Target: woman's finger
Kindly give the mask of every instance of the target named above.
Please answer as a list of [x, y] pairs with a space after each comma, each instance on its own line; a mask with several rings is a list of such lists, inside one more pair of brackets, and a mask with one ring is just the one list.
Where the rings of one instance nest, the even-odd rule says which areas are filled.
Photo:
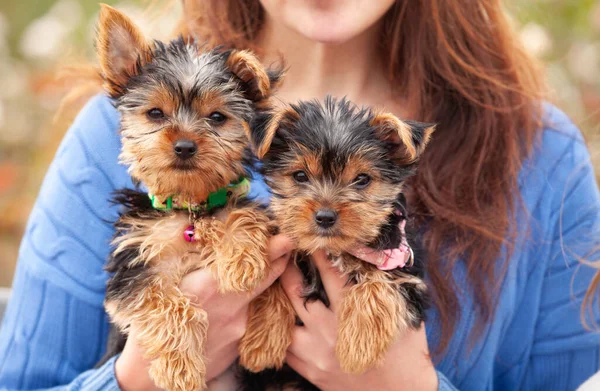
[[283, 289], [292, 304], [296, 313], [304, 323], [304, 319], [308, 317], [308, 312], [304, 305], [304, 299], [301, 297], [303, 288], [303, 278], [301, 273], [294, 263], [290, 261], [280, 278], [280, 282]]
[[318, 270], [326, 292], [331, 304], [332, 309], [335, 311], [342, 298], [343, 292], [347, 282], [347, 278], [342, 275], [332, 266], [330, 261], [324, 251], [317, 251], [311, 256]]
[[228, 368], [227, 370], [217, 377], [211, 380], [207, 385], [208, 389], [211, 391], [229, 391], [234, 390], [238, 388], [238, 380], [234, 368]]
[[269, 274], [265, 280], [252, 293], [248, 298], [248, 302], [263, 292], [277, 280], [282, 274], [285, 271], [290, 259], [290, 253], [286, 252], [280, 257], [272, 261]]
[[305, 328], [307, 327], [295, 326], [292, 335], [292, 342], [288, 348], [288, 352], [292, 353], [297, 357], [303, 360], [311, 360], [313, 357], [315, 352], [308, 348], [311, 346], [310, 339], [311, 333]]
[[289, 351], [288, 351], [286, 355], [286, 363], [295, 371], [299, 374], [306, 379], [310, 381], [314, 381], [312, 376], [313, 374], [307, 362], [301, 359], [297, 356]]
[[328, 317], [333, 315], [329, 309], [327, 309], [323, 303], [319, 301], [307, 303], [305, 305], [305, 300], [302, 296], [303, 286], [303, 277], [300, 271], [293, 262], [290, 262], [280, 278], [280, 281], [285, 292], [288, 297], [298, 316], [306, 326], [312, 324], [316, 324], [320, 321], [326, 320]]
[[199, 269], [201, 270], [196, 270], [189, 273], [183, 278], [179, 286], [180, 289], [194, 304], [199, 305], [203, 302], [218, 294], [218, 284], [211, 272], [207, 269]]
[[275, 235], [269, 240], [268, 251], [268, 255], [271, 263], [269, 275], [257, 289], [255, 289], [249, 297], [250, 300], [254, 298], [263, 292], [277, 280], [287, 267], [291, 253], [294, 248], [294, 244], [291, 239], [284, 235]]
[[268, 255], [270, 260], [273, 261], [287, 254], [291, 253], [295, 246], [292, 240], [288, 237], [284, 235], [276, 235], [270, 238], [268, 248]]
[[224, 349], [222, 349], [216, 352], [209, 352], [210, 356], [208, 357], [215, 357], [215, 359], [210, 362], [207, 368], [207, 373], [206, 375], [208, 379], [213, 379], [220, 376], [223, 372], [227, 371], [236, 360], [239, 354], [238, 351], [238, 343], [230, 345]]

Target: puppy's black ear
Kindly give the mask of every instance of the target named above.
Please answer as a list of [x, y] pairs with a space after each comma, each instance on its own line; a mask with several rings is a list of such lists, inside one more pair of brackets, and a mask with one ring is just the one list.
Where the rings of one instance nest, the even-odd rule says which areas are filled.
[[275, 137], [278, 130], [283, 126], [290, 126], [301, 117], [293, 106], [287, 105], [286, 106], [257, 113], [250, 125], [249, 137], [251, 146], [254, 153], [261, 160], [268, 152]]
[[102, 73], [105, 80], [105, 87], [110, 96], [116, 97], [122, 94], [128, 80], [139, 71], [138, 67], [150, 61], [152, 51], [150, 45], [136, 25], [124, 14], [105, 4], [101, 4], [100, 16], [96, 41], [96, 47]]
[[247, 50], [238, 51], [238, 49], [230, 52], [225, 64], [231, 71], [235, 75], [246, 84], [248, 88], [246, 92], [247, 98], [254, 102], [258, 102], [270, 97], [280, 81], [283, 75], [283, 67], [269, 69], [265, 68], [256, 56], [251, 52]]
[[426, 146], [430, 140], [431, 136], [435, 129], [435, 124], [424, 123], [413, 121], [403, 121], [390, 113], [376, 113], [370, 123], [371, 126], [375, 127], [375, 133], [379, 139], [391, 145], [392, 157], [399, 164], [406, 165], [414, 163], [418, 161]]

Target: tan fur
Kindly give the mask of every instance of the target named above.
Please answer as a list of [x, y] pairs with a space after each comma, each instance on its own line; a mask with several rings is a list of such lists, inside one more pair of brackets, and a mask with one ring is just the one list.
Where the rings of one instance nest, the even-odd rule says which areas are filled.
[[133, 246], [140, 249], [138, 258], [130, 262], [132, 266], [139, 263], [147, 264], [156, 276], [151, 284], [122, 303], [107, 302], [106, 307], [114, 323], [126, 332], [130, 324], [136, 324], [138, 344], [144, 349], [146, 357], [152, 360], [150, 374], [157, 385], [168, 390], [177, 391], [204, 389], [206, 372], [204, 350], [208, 324], [205, 311], [194, 307], [177, 287], [185, 275], [192, 270], [208, 267], [214, 271], [221, 290], [225, 292], [239, 292], [253, 290], [264, 278], [268, 269], [268, 259], [266, 249], [269, 232], [268, 218], [252, 207], [234, 209], [230, 207], [225, 210], [225, 220], [209, 218], [197, 220], [195, 224], [195, 242], [187, 243], [181, 236], [184, 229], [189, 224], [186, 212], [175, 213], [157, 220], [124, 220], [133, 227], [115, 241], [117, 253], [127, 247]]
[[[401, 190], [402, 185], [392, 185], [379, 179], [371, 162], [358, 158], [348, 162], [341, 171], [336, 173], [337, 183], [326, 183], [318, 178], [322, 169], [314, 165], [320, 160], [308, 152], [289, 162], [286, 171], [272, 176], [272, 180], [282, 197], [271, 200], [271, 209], [282, 232], [295, 240], [300, 250], [310, 252], [319, 249], [326, 249], [333, 255], [332, 264], [344, 275], [353, 277], [356, 282], [343, 297], [338, 320], [339, 324], [336, 354], [344, 371], [351, 373], [360, 373], [379, 363], [397, 336], [411, 324], [415, 316], [408, 311], [405, 298], [402, 294], [404, 284], [413, 284], [425, 290], [425, 284], [418, 278], [407, 274], [395, 280], [388, 274], [367, 263], [345, 253], [349, 248], [370, 243], [378, 234], [382, 224], [393, 211], [391, 207], [382, 207], [379, 201], [394, 198]], [[338, 234], [330, 237], [319, 236], [314, 221], [315, 211], [325, 207], [330, 207], [338, 212]], [[360, 191], [365, 201], [358, 203], [352, 202], [353, 198], [359, 196], [349, 186], [359, 173], [368, 173], [372, 179], [370, 186]], [[302, 193], [290, 174], [299, 169], [305, 170], [311, 177], [311, 182], [302, 184]], [[279, 332], [276, 338], [287, 335]], [[269, 328], [275, 328], [269, 321]], [[256, 370], [265, 368], [259, 365]]]
[[240, 364], [251, 371], [258, 372], [268, 368], [275, 368], [279, 369], [283, 366], [287, 350], [291, 342], [293, 328], [295, 324], [295, 311], [279, 282], [276, 282], [250, 303], [249, 316], [246, 332], [240, 343]]
[[137, 330], [137, 342], [144, 351], [146, 357], [152, 360], [150, 374], [157, 385], [170, 390], [181, 391], [203, 387], [206, 370], [204, 362], [204, 343], [208, 326], [205, 312], [192, 306], [191, 302], [177, 287], [183, 276], [189, 271], [202, 266], [206, 261], [202, 251], [196, 252], [190, 244], [181, 239], [181, 233], [187, 223], [186, 217], [180, 213], [173, 213], [169, 217], [156, 220], [130, 220], [131, 229], [115, 241], [117, 254], [128, 246], [134, 246], [140, 249], [138, 257], [130, 262], [131, 266], [142, 263], [152, 266], [150, 284], [144, 287], [133, 296], [119, 302], [107, 301], [106, 307], [112, 321], [126, 333], [130, 325], [135, 323]]
[[323, 168], [321, 164], [321, 157], [307, 152], [303, 153], [294, 166], [294, 162], [292, 162], [290, 167], [293, 171], [295, 169], [305, 171], [309, 176], [320, 177], [322, 174]]
[[[269, 269], [267, 250], [267, 244], [269, 236], [269, 219], [265, 214], [252, 208], [244, 208], [240, 209], [230, 208], [226, 219], [222, 226], [222, 230], [218, 241], [205, 244], [213, 247], [218, 261], [209, 266], [219, 281], [219, 289], [223, 292], [246, 292], [255, 289], [264, 279]], [[197, 236], [202, 234], [198, 229]]]
[[397, 157], [407, 164], [415, 162], [424, 150], [429, 141], [436, 126], [431, 126], [425, 130], [422, 143], [418, 146], [414, 144], [412, 137], [412, 132], [409, 125], [392, 114], [384, 112], [379, 112], [370, 123], [371, 126], [378, 127], [382, 137], [391, 141], [397, 144], [402, 144], [405, 149], [404, 154]]
[[131, 224], [131, 228], [115, 240], [116, 253], [133, 246], [140, 249], [138, 258], [131, 261], [130, 266], [142, 263], [150, 266], [150, 271], [155, 274], [150, 285], [145, 287], [134, 296], [120, 302], [106, 302], [106, 308], [114, 323], [126, 332], [130, 324], [136, 324], [138, 344], [145, 350], [146, 357], [152, 360], [150, 374], [158, 386], [173, 391], [204, 389], [206, 371], [204, 353], [204, 346], [208, 325], [206, 313], [192, 304], [177, 287], [185, 275], [192, 270], [208, 267], [213, 271], [222, 292], [242, 292], [254, 289], [264, 278], [268, 270], [267, 243], [269, 235], [269, 220], [263, 213], [252, 207], [237, 208], [233, 205], [225, 209], [223, 220], [216, 218], [198, 219], [195, 224], [195, 242], [188, 243], [180, 236], [189, 223], [187, 212], [176, 212], [156, 220], [125, 219], [124, 222]]
[[405, 310], [404, 301], [391, 283], [378, 274], [385, 274], [374, 272], [363, 275], [364, 281], [350, 287], [342, 299], [338, 317], [338, 338], [336, 342], [336, 355], [343, 371], [350, 373], [361, 373], [379, 363], [400, 332], [405, 331], [406, 325], [401, 315]]
[[[248, 126], [247, 121], [227, 105], [228, 95], [218, 88], [206, 89], [191, 102], [192, 114], [181, 114], [179, 109], [185, 104], [186, 97], [175, 95], [159, 82], [145, 87], [143, 104], [121, 112], [121, 130], [123, 145], [119, 160], [127, 166], [132, 177], [143, 182], [151, 193], [164, 198], [176, 194], [193, 199], [205, 199], [209, 193], [235, 180], [244, 169], [241, 160], [248, 143]], [[98, 27], [97, 48], [106, 90], [113, 98], [125, 93], [123, 89], [130, 78], [136, 74], [138, 66], [152, 60], [153, 47], [139, 29], [127, 16], [111, 7], [103, 4]], [[244, 81], [254, 83], [259, 87], [261, 95], [255, 99], [264, 106], [270, 104], [269, 96], [275, 86], [271, 85], [267, 72], [254, 55], [246, 51], [232, 51], [226, 65]], [[190, 139], [198, 144], [198, 152], [189, 162], [190, 170], [179, 170], [174, 166], [178, 159], [173, 152], [173, 141], [184, 138]], [[154, 121], [148, 118], [147, 111], [159, 108], [169, 119]], [[219, 112], [226, 116], [226, 123], [214, 124], [207, 119], [214, 112]]]
[[128, 303], [119, 303], [119, 313], [110, 314], [114, 321], [118, 324], [122, 322], [128, 324], [135, 323], [137, 330], [137, 343], [143, 349], [145, 357], [151, 360], [150, 374], [157, 386], [170, 390], [180, 391], [204, 388], [206, 371], [204, 356], [204, 344], [208, 327], [207, 317], [205, 312], [192, 306], [189, 299], [170, 281], [161, 276], [156, 278], [155, 284], [148, 286]]
[[[278, 196], [272, 199], [270, 207], [281, 233], [291, 237], [297, 244], [298, 250], [309, 253], [322, 249], [329, 251], [331, 264], [349, 280], [349, 287], [342, 297], [338, 318], [338, 332], [335, 351], [343, 371], [357, 374], [378, 365], [397, 337], [409, 327], [414, 327], [420, 317], [419, 310], [409, 305], [409, 289], [425, 290], [425, 284], [420, 278], [398, 271], [392, 273], [379, 270], [376, 266], [349, 255], [348, 251], [359, 246], [367, 246], [377, 238], [383, 225], [394, 211], [394, 201], [402, 191], [403, 183], [391, 183], [382, 178], [380, 168], [363, 156], [373, 156], [365, 145], [341, 164], [333, 165], [325, 177], [321, 152], [294, 145], [294, 154], [287, 154], [280, 170], [268, 173], [269, 182]], [[371, 122], [380, 139], [393, 143], [397, 152], [393, 157], [399, 163], [408, 165], [416, 162], [428, 142], [434, 127], [425, 129], [422, 142], [416, 145], [410, 125], [387, 113], [378, 113]], [[288, 119], [298, 119], [298, 113], [292, 109], [284, 109], [276, 112], [266, 129], [264, 139], [254, 148], [261, 159], [269, 150], [272, 141], [282, 122]], [[334, 210], [338, 217], [335, 225], [323, 236], [315, 220], [316, 212], [324, 208]], [[358, 189], [353, 185], [360, 174], [368, 175], [371, 181], [367, 187]], [[300, 184], [294, 180], [293, 175], [295, 171], [305, 171], [309, 180]], [[280, 332], [272, 339], [277, 339], [286, 334]], [[267, 327], [276, 329], [269, 321]]]
[[262, 141], [260, 145], [253, 145], [254, 152], [259, 159], [263, 158], [270, 148], [273, 139], [277, 130], [282, 124], [283, 121], [290, 120], [295, 120], [299, 119], [299, 115], [291, 106], [287, 105], [277, 110], [271, 119], [265, 131], [264, 139]]
[[405, 284], [414, 284], [420, 289], [425, 289], [425, 284], [418, 278], [407, 274], [402, 278], [394, 279], [386, 272], [378, 270], [374, 265], [369, 264], [348, 255], [333, 260], [333, 264], [341, 273], [355, 275], [358, 281], [346, 291], [342, 299], [338, 317], [338, 338], [336, 344], [336, 355], [343, 371], [350, 373], [360, 373], [379, 364], [390, 347], [400, 334], [408, 328], [415, 315], [408, 311], [406, 300], [401, 293]]
[[[213, 192], [236, 180], [247, 171], [244, 164], [249, 132], [248, 121], [255, 107], [267, 109], [271, 103], [270, 95], [274, 87], [269, 74], [254, 55], [247, 51], [232, 51], [223, 69], [201, 68], [205, 72], [221, 72], [228, 80], [217, 77], [209, 83], [202, 82], [198, 92], [198, 83], [203, 55], [218, 55], [195, 50], [191, 45], [185, 46], [181, 64], [174, 55], [163, 59], [173, 59], [174, 77], [183, 86], [178, 89], [158, 77], [145, 85], [127, 84], [153, 57], [154, 44], [149, 43], [129, 18], [109, 6], [102, 5], [98, 30], [97, 48], [106, 90], [111, 97], [117, 98], [121, 119], [122, 150], [119, 158], [134, 179], [143, 182], [151, 194], [160, 198], [176, 195], [191, 203], [201, 203]], [[116, 255], [126, 251], [116, 268], [138, 268], [139, 274], [129, 269], [126, 283], [118, 280], [105, 305], [113, 322], [126, 334], [132, 324], [136, 327], [137, 342], [151, 361], [150, 375], [158, 386], [169, 391], [194, 391], [206, 388], [206, 366], [204, 348], [208, 325], [206, 312], [196, 307], [178, 288], [183, 277], [191, 271], [207, 268], [214, 274], [221, 292], [245, 293], [254, 289], [266, 278], [270, 267], [267, 252], [267, 245], [272, 224], [258, 205], [241, 206], [232, 198], [227, 206], [214, 214], [194, 218], [194, 241], [190, 243], [182, 237], [191, 220], [189, 211], [175, 211], [157, 215], [153, 213], [145, 218], [122, 217], [119, 222], [122, 231], [114, 242]], [[194, 142], [197, 147], [196, 153], [184, 160], [174, 151], [175, 142], [185, 139]], [[263, 346], [260, 354], [270, 357], [281, 357], [281, 346]], [[271, 289], [262, 299], [281, 305], [282, 299]], [[268, 314], [264, 306], [252, 305], [258, 314], [250, 314], [255, 320]], [[224, 116], [223, 122], [210, 117], [216, 111]], [[245, 82], [244, 86], [230, 77], [230, 71]], [[153, 109], [161, 110], [162, 116], [151, 115]], [[279, 78], [278, 72], [273, 72], [274, 80]]]
[[154, 265], [167, 258], [176, 256], [180, 254], [188, 254], [192, 249], [187, 242], [181, 240], [181, 233], [189, 223], [185, 216], [180, 213], [172, 213], [162, 218], [153, 220], [145, 219], [122, 218], [122, 222], [132, 227], [117, 237], [113, 242], [115, 247], [114, 254], [118, 254], [129, 247], [135, 247], [139, 248], [139, 255], [136, 259], [131, 261], [130, 266], [135, 266], [139, 263]]
[[[301, 250], [311, 252], [319, 248], [324, 248], [334, 253], [339, 254], [356, 245], [366, 245], [379, 235], [379, 229], [392, 211], [392, 207], [381, 207], [380, 201], [396, 197], [401, 190], [401, 185], [393, 185], [380, 180], [371, 162], [358, 158], [351, 159], [341, 172], [335, 173], [338, 180], [334, 183], [325, 183], [320, 177], [322, 170], [318, 163], [320, 158], [308, 152], [286, 163], [286, 170], [271, 176], [279, 194], [285, 197], [272, 199], [270, 207], [281, 231], [295, 240]], [[314, 222], [314, 213], [321, 208], [331, 208], [337, 210], [339, 215], [337, 235], [329, 237], [321, 237]], [[368, 188], [356, 192], [349, 186], [360, 173], [368, 173], [373, 178]], [[299, 170], [305, 170], [311, 179], [310, 183], [302, 184], [302, 193], [299, 185], [293, 180], [292, 173]], [[353, 197], [364, 197], [365, 201], [358, 203], [352, 202]]]
[[[345, 164], [345, 168], [340, 174], [340, 181], [348, 184], [353, 183], [356, 178], [359, 174], [366, 174], [375, 179], [378, 180], [378, 172], [375, 170], [373, 170], [373, 163], [364, 158], [359, 156], [351, 156]], [[364, 151], [367, 148], [363, 148]]]
[[227, 61], [226, 65], [230, 68], [232, 72], [245, 82], [252, 81], [259, 93], [259, 99], [265, 98], [270, 94], [271, 84], [268, 75], [260, 61], [253, 53], [247, 50], [245, 50], [232, 52]]
[[98, 27], [97, 52], [100, 62], [100, 67], [105, 78], [105, 90], [113, 97], [119, 95], [127, 81], [135, 72], [136, 63], [138, 59], [143, 63], [148, 60], [151, 53], [151, 47], [141, 32], [127, 16], [105, 4], [101, 4], [100, 19]]
[[[122, 133], [124, 137], [122, 151], [119, 158], [121, 162], [127, 165], [132, 176], [136, 178], [143, 178], [144, 183], [152, 194], [163, 197], [167, 197], [173, 194], [180, 194], [193, 200], [203, 200], [212, 192], [238, 178], [236, 172], [243, 172], [242, 157], [247, 144], [246, 131], [247, 123], [231, 115], [227, 122], [219, 127], [217, 136], [209, 130], [210, 125], [204, 125], [206, 132], [189, 131], [180, 127], [176, 129], [167, 128], [160, 132], [139, 136], [148, 132], [148, 127], [145, 123], [146, 119], [144, 113], [134, 118], [124, 118]], [[188, 161], [194, 168], [186, 171], [174, 169], [176, 157], [173, 153], [173, 141], [184, 138], [192, 140], [198, 145], [198, 154]], [[218, 110], [227, 114], [225, 110]]]

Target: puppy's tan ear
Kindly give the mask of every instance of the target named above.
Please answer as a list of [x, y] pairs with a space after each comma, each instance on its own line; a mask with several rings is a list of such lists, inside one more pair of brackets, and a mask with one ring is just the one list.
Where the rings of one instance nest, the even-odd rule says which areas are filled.
[[274, 109], [268, 112], [258, 113], [251, 123], [249, 137], [251, 146], [254, 153], [261, 160], [269, 151], [278, 132], [283, 128], [289, 128], [301, 117], [293, 106], [287, 105], [281, 108]]
[[136, 25], [124, 14], [105, 4], [101, 4], [101, 8], [96, 43], [96, 47], [102, 73], [105, 80], [105, 87], [110, 96], [117, 97], [122, 94], [125, 86], [130, 78], [138, 73], [139, 67], [150, 61], [152, 51], [150, 45]]
[[240, 79], [249, 87], [246, 92], [247, 98], [255, 102], [258, 102], [269, 97], [277, 86], [283, 76], [283, 70], [281, 67], [266, 69], [256, 56], [251, 52], [247, 50], [239, 51], [235, 50], [230, 53], [225, 65]]
[[414, 163], [418, 161], [426, 146], [430, 140], [431, 136], [435, 129], [435, 125], [433, 124], [411, 121], [403, 121], [390, 113], [376, 113], [370, 123], [370, 125], [376, 128], [377, 137], [381, 140], [393, 145], [392, 150], [394, 160], [401, 164], [406, 165]]

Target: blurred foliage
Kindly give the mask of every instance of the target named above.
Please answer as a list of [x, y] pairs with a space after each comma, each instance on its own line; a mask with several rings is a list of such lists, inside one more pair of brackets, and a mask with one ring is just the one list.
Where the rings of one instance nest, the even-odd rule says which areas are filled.
[[[95, 59], [93, 42], [99, 7], [97, 1], [67, 0], [0, 0], [0, 216], [0, 286], [10, 285], [21, 237], [30, 211], [36, 197], [45, 172], [67, 128], [83, 101], [71, 101], [59, 121], [55, 121], [55, 114], [60, 107], [61, 98], [73, 87], [57, 79], [57, 70], [66, 65], [85, 63]], [[175, 2], [169, 0], [160, 2], [151, 0], [127, 1], [102, 0], [120, 9], [136, 20], [146, 33], [160, 39], [171, 36], [180, 14]]]
[[[69, 87], [55, 80], [55, 69], [60, 65], [93, 58], [93, 39], [95, 22], [99, 8], [94, 0], [1, 0], [0, 5], [0, 215], [0, 285], [10, 285], [21, 235], [45, 172], [68, 125], [69, 117], [61, 122], [53, 121], [53, 115], [59, 107], [60, 99]], [[527, 48], [546, 63], [548, 80], [552, 88], [554, 102], [566, 111], [582, 129], [589, 141], [592, 154], [596, 160], [595, 146], [600, 144], [600, 0], [507, 0], [506, 5], [515, 22], [522, 40]], [[149, 0], [127, 1], [103, 0], [127, 12], [154, 38], [165, 38], [170, 35], [178, 17], [177, 6], [166, 9], [159, 3], [149, 5]], [[77, 108], [81, 102], [72, 105]]]

